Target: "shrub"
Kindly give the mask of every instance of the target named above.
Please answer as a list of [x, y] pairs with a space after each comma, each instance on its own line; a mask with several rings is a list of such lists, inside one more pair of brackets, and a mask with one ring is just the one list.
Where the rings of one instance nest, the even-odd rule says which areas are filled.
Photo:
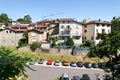
[[39, 42], [35, 42], [30, 45], [30, 49], [33, 51], [37, 50], [36, 49], [41, 47], [41, 44]]
[[71, 47], [72, 45], [73, 47], [74, 43], [72, 38], [68, 38], [66, 42], [66, 45]]

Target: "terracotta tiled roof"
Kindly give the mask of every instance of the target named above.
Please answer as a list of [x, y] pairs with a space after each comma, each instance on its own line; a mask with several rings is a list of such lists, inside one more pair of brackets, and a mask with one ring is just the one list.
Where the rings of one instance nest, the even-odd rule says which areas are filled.
[[60, 21], [76, 21], [72, 18], [62, 18], [60, 19], [58, 20]]
[[15, 29], [8, 27], [4, 28], [7, 29], [17, 32], [23, 32], [29, 30], [27, 29]]
[[44, 30], [34, 29], [28, 31], [36, 31], [42, 33], [44, 32]]
[[110, 22], [106, 21], [93, 20], [94, 21], [91, 21], [83, 23], [84, 24], [97, 24], [95, 23], [104, 24], [112, 24]]

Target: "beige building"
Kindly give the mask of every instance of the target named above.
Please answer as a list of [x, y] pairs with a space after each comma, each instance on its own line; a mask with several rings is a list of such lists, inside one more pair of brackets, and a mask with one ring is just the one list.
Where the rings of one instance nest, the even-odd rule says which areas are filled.
[[34, 42], [41, 42], [46, 40], [47, 35], [46, 31], [37, 29], [31, 29], [33, 30], [29, 30], [28, 35], [28, 44], [32, 44]]
[[9, 28], [6, 28], [2, 31], [0, 31], [0, 46], [18, 46], [18, 42], [20, 38], [21, 39], [24, 31], [26, 30], [17, 30]]
[[78, 22], [71, 18], [61, 18], [63, 19], [59, 19], [59, 42], [63, 42], [69, 38], [72, 38], [74, 42], [75, 45], [79, 45], [82, 44], [82, 24]]
[[83, 41], [87, 40], [91, 40], [96, 44], [97, 44], [102, 40], [98, 39], [97, 38], [97, 33], [106, 34], [110, 33], [111, 31], [111, 23], [106, 21], [96, 20], [91, 20], [93, 21], [89, 20], [84, 20], [83, 22], [83, 26], [82, 31], [83, 29], [82, 33], [83, 31]]

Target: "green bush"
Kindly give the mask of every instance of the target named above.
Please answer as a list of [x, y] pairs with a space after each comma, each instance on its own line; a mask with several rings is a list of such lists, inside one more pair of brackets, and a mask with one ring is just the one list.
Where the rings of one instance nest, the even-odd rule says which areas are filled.
[[36, 49], [41, 47], [41, 44], [39, 42], [35, 42], [30, 45], [30, 49], [33, 51], [37, 50]]
[[66, 42], [66, 45], [71, 47], [72, 45], [73, 47], [74, 43], [72, 38], [68, 38]]

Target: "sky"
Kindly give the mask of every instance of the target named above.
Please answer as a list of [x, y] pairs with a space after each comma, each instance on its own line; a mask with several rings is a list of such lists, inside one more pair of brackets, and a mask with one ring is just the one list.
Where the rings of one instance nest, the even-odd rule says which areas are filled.
[[3, 13], [7, 13], [8, 16], [14, 20], [18, 20], [16, 19], [21, 18], [26, 14], [29, 14], [31, 17], [33, 22], [36, 22], [45, 19], [62, 18], [73, 18], [77, 20], [78, 21], [82, 21], [84, 19], [98, 20], [99, 19], [107, 21], [111, 21], [114, 16], [119, 17], [120, 15], [120, 0], [1, 0], [0, 5], [0, 14]]

